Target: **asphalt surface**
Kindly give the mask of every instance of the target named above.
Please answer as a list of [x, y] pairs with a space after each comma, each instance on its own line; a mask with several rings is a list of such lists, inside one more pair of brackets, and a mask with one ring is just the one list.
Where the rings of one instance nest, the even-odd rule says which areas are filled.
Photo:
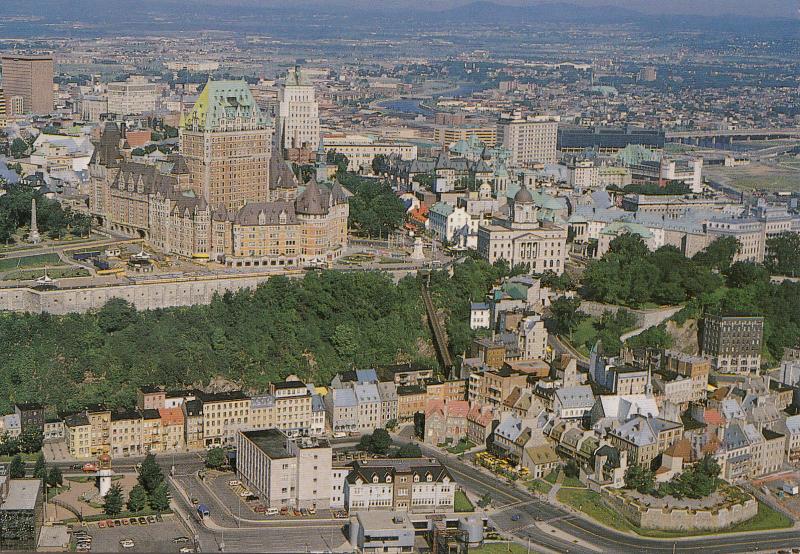
[[[708, 536], [676, 540], [658, 540], [621, 533], [599, 525], [580, 516], [532, 497], [531, 494], [485, 474], [476, 468], [451, 456], [445, 457], [429, 447], [421, 445], [424, 455], [435, 457], [446, 464], [457, 482], [465, 489], [479, 496], [489, 494], [498, 510], [489, 516], [496, 527], [519, 538], [524, 545], [529, 538], [532, 545], [539, 545], [558, 552], [621, 552], [642, 553], [693, 552], [724, 553], [778, 550], [800, 546], [800, 531], [792, 530]], [[573, 540], [583, 541], [594, 546], [593, 550], [546, 533], [538, 526], [540, 521], [571, 536]], [[516, 515], [520, 516], [516, 522], [511, 519]]]

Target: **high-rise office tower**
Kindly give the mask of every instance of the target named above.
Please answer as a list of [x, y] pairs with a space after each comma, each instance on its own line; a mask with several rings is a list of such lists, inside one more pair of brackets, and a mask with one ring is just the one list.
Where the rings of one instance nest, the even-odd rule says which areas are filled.
[[519, 113], [501, 115], [497, 128], [497, 145], [507, 148], [511, 153], [508, 164], [513, 167], [522, 167], [537, 163], [547, 164], [556, 162], [556, 149], [559, 120], [558, 116], [534, 116], [522, 117]]
[[22, 97], [22, 109], [24, 113], [47, 114], [53, 110], [54, 101], [53, 92], [53, 56], [25, 55], [6, 54], [2, 56], [3, 80], [3, 87], [7, 106], [11, 104], [10, 98]]
[[196, 101], [190, 113], [182, 117], [180, 128], [180, 150], [186, 161], [191, 174], [191, 186], [195, 193], [203, 196], [212, 208], [224, 207], [229, 210], [237, 210], [249, 202], [264, 202], [268, 200], [271, 127], [268, 119], [258, 107], [246, 82], [242, 81], [209, 81]]
[[314, 151], [318, 148], [320, 135], [319, 106], [315, 99], [315, 91], [312, 84], [297, 65], [287, 72], [285, 81], [279, 92], [279, 113], [282, 126], [283, 148], [305, 148]]

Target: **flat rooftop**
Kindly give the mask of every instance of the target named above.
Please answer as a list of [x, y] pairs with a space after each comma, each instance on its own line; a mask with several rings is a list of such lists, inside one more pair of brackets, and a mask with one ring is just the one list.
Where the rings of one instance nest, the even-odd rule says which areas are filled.
[[413, 529], [413, 525], [407, 512], [375, 511], [359, 511], [357, 517], [362, 526], [366, 529], [378, 530], [391, 529]]
[[268, 429], [264, 430], [243, 432], [242, 434], [256, 446], [272, 459], [276, 459], [289, 458], [293, 457], [286, 448], [286, 443], [287, 437], [280, 431], [276, 429]]
[[11, 479], [9, 482], [8, 494], [4, 502], [0, 506], [0, 510], [6, 511], [11, 510], [34, 510], [41, 485], [41, 481], [37, 479]]

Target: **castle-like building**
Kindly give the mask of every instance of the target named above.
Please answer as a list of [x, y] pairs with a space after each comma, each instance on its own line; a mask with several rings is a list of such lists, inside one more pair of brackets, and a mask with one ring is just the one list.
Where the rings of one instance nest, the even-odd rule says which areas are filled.
[[308, 183], [300, 183], [281, 155], [280, 125], [270, 154], [271, 123], [260, 111], [244, 81], [209, 81], [191, 112], [182, 118], [180, 132], [180, 153], [154, 165], [131, 161], [124, 156], [125, 130], [113, 122], [106, 123], [90, 164], [91, 187], [90, 210], [101, 228], [122, 235], [143, 238], [151, 247], [168, 254], [217, 262], [231, 267], [300, 266], [334, 259], [341, 254], [347, 241], [348, 193], [338, 183], [320, 184], [313, 175]]

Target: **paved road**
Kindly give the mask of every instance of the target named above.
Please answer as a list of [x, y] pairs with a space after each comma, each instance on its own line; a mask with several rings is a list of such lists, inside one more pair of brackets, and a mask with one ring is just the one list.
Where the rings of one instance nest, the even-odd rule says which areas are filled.
[[[501, 508], [489, 516], [499, 530], [513, 534], [524, 543], [530, 538], [532, 545], [538, 545], [560, 552], [603, 552], [630, 553], [706, 552], [719, 554], [800, 547], [800, 531], [795, 530], [703, 537], [675, 541], [651, 539], [621, 533], [601, 526], [572, 513], [532, 497], [529, 493], [489, 476], [452, 456], [444, 456], [431, 448], [421, 445], [424, 455], [435, 457], [447, 465], [458, 483], [469, 491], [480, 496], [486, 493], [493, 497], [493, 504]], [[541, 531], [540, 521], [573, 538], [567, 540]], [[518, 521], [512, 521], [512, 517], [517, 514], [521, 515]], [[589, 544], [596, 548], [583, 547], [580, 543]]]

